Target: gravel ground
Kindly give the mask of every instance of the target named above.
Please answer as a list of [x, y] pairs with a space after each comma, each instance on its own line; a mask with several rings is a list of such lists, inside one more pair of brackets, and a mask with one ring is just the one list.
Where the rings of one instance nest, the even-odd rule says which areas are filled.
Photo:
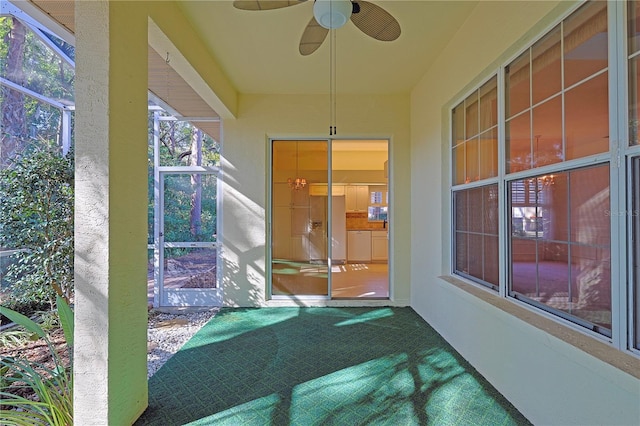
[[164, 311], [150, 310], [149, 315], [148, 338], [148, 377], [150, 377], [174, 354], [205, 324], [218, 312], [219, 308], [208, 309], [204, 310], [196, 310], [192, 309], [175, 309]]

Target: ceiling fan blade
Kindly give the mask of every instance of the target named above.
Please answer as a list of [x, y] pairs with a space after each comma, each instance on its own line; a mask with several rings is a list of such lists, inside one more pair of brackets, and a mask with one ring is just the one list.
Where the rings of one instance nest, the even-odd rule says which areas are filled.
[[233, 6], [238, 9], [245, 10], [269, 10], [282, 8], [296, 5], [304, 2], [307, 0], [236, 0], [233, 2]]
[[351, 15], [351, 21], [362, 31], [371, 37], [381, 41], [392, 41], [398, 38], [401, 33], [400, 25], [394, 17], [382, 8], [370, 2], [362, 0], [353, 1], [360, 6], [360, 11]]
[[305, 56], [309, 55], [317, 50], [321, 45], [325, 39], [329, 31], [329, 30], [319, 25], [314, 16], [312, 17], [305, 29], [302, 35], [299, 46], [299, 50], [302, 55]]

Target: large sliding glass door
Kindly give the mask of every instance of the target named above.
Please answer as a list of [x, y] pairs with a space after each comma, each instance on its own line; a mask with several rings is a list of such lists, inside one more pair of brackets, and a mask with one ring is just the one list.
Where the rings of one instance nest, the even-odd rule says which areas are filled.
[[[271, 251], [272, 257], [271, 270], [272, 296], [310, 296], [329, 297], [328, 265], [329, 203], [326, 191], [326, 186], [328, 175], [328, 141], [295, 141], [288, 140], [272, 142], [272, 178]], [[325, 192], [322, 196], [318, 191], [320, 183], [324, 183]]]
[[377, 299], [388, 299], [390, 294], [388, 261], [389, 257], [389, 238], [390, 220], [389, 207], [390, 187], [388, 183], [388, 140], [332, 140], [331, 146], [332, 204], [333, 209], [332, 234], [333, 247], [332, 254], [331, 285], [332, 298], [354, 299], [358, 298]]
[[278, 298], [304, 296], [308, 298], [364, 298], [385, 299], [390, 297], [388, 264], [389, 248], [389, 187], [387, 183], [388, 141], [290, 140], [273, 140], [271, 144], [271, 157], [270, 270], [271, 296]]

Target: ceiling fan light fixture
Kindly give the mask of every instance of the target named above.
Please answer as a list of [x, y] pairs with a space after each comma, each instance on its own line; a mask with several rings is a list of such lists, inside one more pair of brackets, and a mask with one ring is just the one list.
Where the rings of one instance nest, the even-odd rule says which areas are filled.
[[352, 4], [350, 0], [315, 0], [313, 8], [314, 16], [319, 25], [327, 29], [336, 29], [345, 25], [350, 18], [353, 8]]

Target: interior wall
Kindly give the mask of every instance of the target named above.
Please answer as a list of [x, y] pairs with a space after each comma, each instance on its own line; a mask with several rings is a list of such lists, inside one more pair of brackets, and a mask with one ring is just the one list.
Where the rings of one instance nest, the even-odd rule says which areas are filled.
[[439, 276], [450, 275], [450, 264], [449, 125], [450, 108], [497, 70], [537, 35], [548, 29], [558, 17], [574, 6], [575, 2], [551, 1], [547, 2], [480, 2], [438, 59], [411, 94], [411, 182], [436, 182], [441, 184], [412, 185], [411, 196], [412, 239], [411, 244], [411, 306], [433, 326], [534, 424], [636, 424], [640, 416], [640, 381], [625, 373], [546, 333], [443, 280]]
[[[223, 183], [223, 216], [222, 220], [223, 252], [223, 282], [224, 304], [228, 306], [266, 306], [267, 202], [268, 176], [270, 172], [267, 158], [269, 138], [282, 139], [327, 139], [329, 125], [327, 121], [329, 104], [327, 95], [240, 95], [237, 120], [224, 120]], [[410, 238], [410, 210], [404, 207], [410, 204], [410, 175], [407, 167], [393, 167], [393, 164], [408, 164], [410, 160], [409, 139], [409, 94], [369, 96], [337, 95], [338, 108], [337, 127], [340, 139], [376, 139], [389, 138], [394, 207], [390, 237], [391, 253], [408, 253]], [[409, 257], [392, 254], [390, 268], [395, 283], [392, 303], [402, 305], [409, 303]], [[305, 304], [309, 302], [296, 301]]]

